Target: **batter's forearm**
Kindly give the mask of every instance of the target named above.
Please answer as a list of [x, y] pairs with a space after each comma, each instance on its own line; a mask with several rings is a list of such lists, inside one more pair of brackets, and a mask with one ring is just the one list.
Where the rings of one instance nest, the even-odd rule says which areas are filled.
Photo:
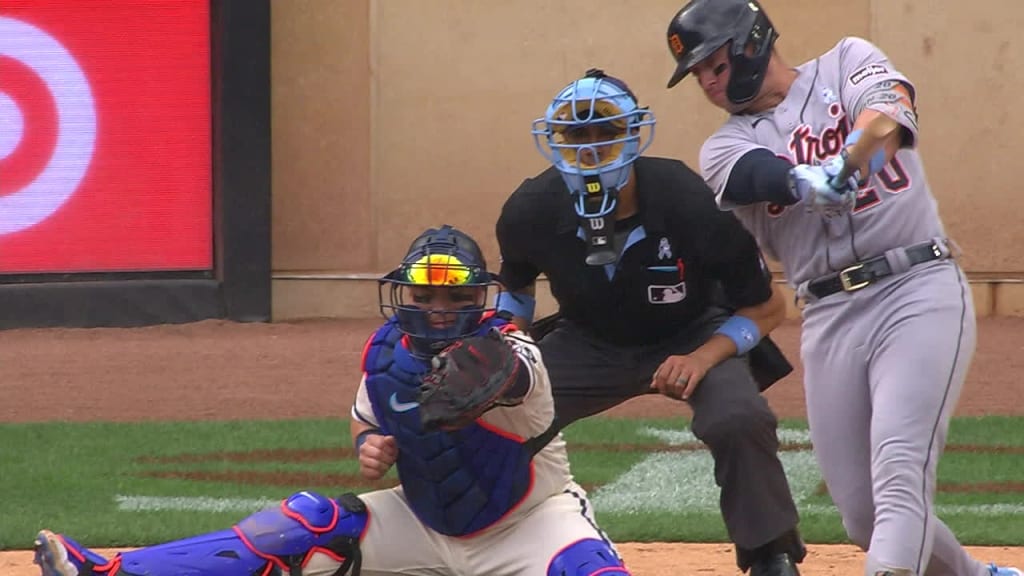
[[862, 175], [862, 179], [877, 172], [894, 157], [904, 141], [904, 128], [893, 119], [879, 111], [868, 109], [859, 116], [854, 124], [851, 134], [858, 133], [857, 140], [846, 147], [847, 162]]
[[877, 172], [892, 159], [900, 148], [913, 145], [917, 124], [916, 111], [910, 89], [904, 84], [891, 79], [875, 86], [862, 98], [863, 106], [858, 112], [845, 148], [847, 159], [864, 179]]

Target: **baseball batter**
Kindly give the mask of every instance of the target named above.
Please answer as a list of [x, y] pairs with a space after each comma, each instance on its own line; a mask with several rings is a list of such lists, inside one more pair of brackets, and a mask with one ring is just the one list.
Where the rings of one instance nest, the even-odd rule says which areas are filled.
[[758, 240], [764, 251], [782, 263], [787, 278], [805, 302], [801, 347], [810, 431], [818, 462], [850, 539], [867, 551], [866, 575], [1021, 575], [1017, 569], [986, 566], [969, 556], [933, 510], [937, 465], [975, 347], [976, 327], [970, 290], [961, 269], [953, 259], [954, 245], [947, 239], [916, 148], [918, 133], [914, 86], [877, 47], [860, 38], [844, 38], [830, 51], [793, 69], [773, 49], [778, 33], [755, 0], [692, 0], [673, 17], [667, 31], [669, 49], [678, 63], [668, 87], [693, 74], [709, 101], [731, 114], [726, 122], [701, 148], [700, 167], [723, 209], [732, 209]]
[[[424, 231], [413, 243], [402, 265], [381, 280], [380, 306], [388, 321], [369, 338], [363, 355], [364, 374], [352, 410], [351, 430], [363, 476], [377, 480], [396, 465], [400, 486], [357, 496], [348, 493], [336, 499], [307, 491], [295, 493], [279, 506], [256, 513], [227, 530], [123, 553], [109, 560], [65, 536], [44, 530], [36, 538], [36, 560], [45, 576], [273, 576], [499, 575], [516, 576], [626, 576], [630, 574], [595, 521], [585, 493], [571, 478], [564, 440], [553, 432], [554, 407], [549, 382], [540, 354], [530, 338], [484, 305], [495, 276], [487, 271], [480, 248], [471, 237], [449, 226]], [[500, 385], [483, 402], [458, 411], [485, 382]], [[423, 394], [429, 387], [439, 394]]]

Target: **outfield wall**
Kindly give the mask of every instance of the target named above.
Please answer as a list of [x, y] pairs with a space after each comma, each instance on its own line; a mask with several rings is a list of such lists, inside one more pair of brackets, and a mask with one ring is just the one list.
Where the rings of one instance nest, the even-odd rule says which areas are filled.
[[[301, 2], [278, 0], [272, 3], [273, 221], [274, 319], [327, 315], [358, 316], [375, 313], [376, 291], [372, 278], [395, 263], [417, 231], [445, 221], [477, 235], [493, 265], [498, 260], [492, 225], [506, 196], [523, 180], [546, 166], [534, 149], [528, 129], [559, 88], [594, 65], [623, 78], [655, 113], [659, 124], [651, 154], [679, 157], [694, 167], [700, 144], [723, 119], [690, 81], [669, 92], [664, 86], [673, 66], [663, 39], [666, 23], [682, 3], [678, 0], [582, 0], [497, 2], [488, 0], [305, 0]], [[865, 36], [878, 44], [918, 86], [923, 156], [949, 232], [963, 246], [979, 315], [1024, 315], [1024, 232], [1013, 164], [1016, 159], [1010, 136], [1024, 132], [1024, 116], [1011, 113], [1024, 86], [1024, 77], [1014, 73], [1024, 55], [1024, 41], [1015, 31], [1015, 0], [965, 4], [948, 0], [862, 0], [837, 4], [806, 0], [763, 0], [763, 4], [782, 35], [776, 47], [792, 65], [829, 49], [843, 35]]]

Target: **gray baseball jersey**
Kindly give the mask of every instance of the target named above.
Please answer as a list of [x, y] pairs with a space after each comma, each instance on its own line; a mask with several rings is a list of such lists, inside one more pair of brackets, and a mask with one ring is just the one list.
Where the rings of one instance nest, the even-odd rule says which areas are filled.
[[[808, 418], [816, 456], [851, 541], [868, 550], [866, 575], [889, 569], [905, 569], [914, 574], [987, 574], [987, 569], [963, 550], [950, 530], [933, 513], [936, 467], [975, 346], [975, 318], [969, 289], [962, 271], [952, 258], [915, 265], [905, 273], [887, 277], [859, 291], [810, 299], [803, 310], [801, 354], [804, 366]], [[944, 230], [915, 146], [905, 147], [859, 190], [856, 204], [850, 213], [827, 218], [798, 204], [784, 207], [765, 202], [733, 207], [722, 197], [733, 167], [744, 154], [761, 147], [795, 163], [818, 164], [839, 153], [871, 86], [893, 79], [914, 88], [879, 49], [861, 38], [844, 38], [829, 52], [797, 67], [798, 75], [781, 104], [759, 114], [732, 116], [701, 148], [700, 166], [722, 209], [731, 209], [758, 239], [765, 253], [781, 262], [789, 282], [795, 286], [889, 251], [943, 237]], [[901, 120], [916, 144], [917, 128], [914, 117]]]
[[[783, 263], [786, 276], [793, 285], [821, 276], [868, 257], [880, 255], [890, 248], [908, 246], [945, 234], [917, 151], [912, 148], [901, 149], [890, 163], [859, 190], [857, 204], [850, 216], [826, 220], [798, 204], [784, 207], [764, 203], [740, 207], [729, 206], [721, 197], [734, 163], [753, 148], [764, 148], [795, 163], [818, 164], [840, 152], [866, 91], [878, 81], [895, 80], [912, 85], [875, 46], [859, 38], [846, 38], [829, 52], [798, 67], [799, 74], [781, 105], [758, 115], [734, 115], [702, 146], [700, 163], [703, 174], [724, 208], [731, 208], [759, 240], [765, 253]], [[904, 125], [917, 138], [916, 122], [904, 121]]]

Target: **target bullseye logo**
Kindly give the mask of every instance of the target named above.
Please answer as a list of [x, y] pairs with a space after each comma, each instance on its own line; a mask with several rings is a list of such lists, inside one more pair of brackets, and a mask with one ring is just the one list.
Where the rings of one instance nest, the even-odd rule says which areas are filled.
[[[88, 170], [95, 148], [97, 122], [95, 104], [88, 80], [75, 59], [59, 41], [41, 29], [16, 19], [0, 16], [0, 76], [23, 78], [33, 76], [39, 79], [34, 82], [30, 79], [24, 84], [40, 83], [47, 96], [26, 101], [21, 96], [32, 89], [19, 90], [20, 83], [0, 82], [0, 235], [13, 233], [32, 227], [52, 215], [72, 197]], [[15, 182], [13, 190], [5, 187], [5, 181]], [[39, 126], [51, 121], [54, 126]], [[40, 154], [47, 152], [49, 157], [41, 158]], [[26, 165], [31, 173], [26, 177]], [[14, 74], [3, 74], [6, 69]]]
[[0, 284], [17, 275], [210, 270], [213, 266], [213, 127], [210, 4], [207, 0], [153, 1], [149, 0], [0, 0]]
[[20, 110], [11, 98], [0, 92], [0, 159], [7, 158], [14, 150], [22, 137], [24, 129], [24, 120]]

